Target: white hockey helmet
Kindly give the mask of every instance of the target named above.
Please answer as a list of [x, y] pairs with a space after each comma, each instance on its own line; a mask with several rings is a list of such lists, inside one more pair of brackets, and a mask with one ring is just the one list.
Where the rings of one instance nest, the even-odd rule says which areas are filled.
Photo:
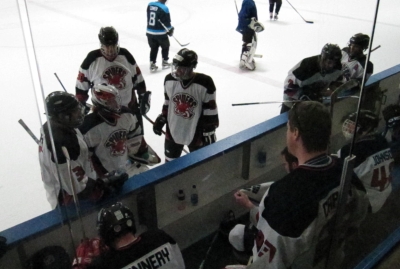
[[91, 99], [94, 106], [98, 108], [101, 112], [105, 112], [110, 115], [119, 116], [121, 109], [121, 98], [118, 90], [114, 86], [105, 84], [96, 84], [92, 89], [92, 97]]

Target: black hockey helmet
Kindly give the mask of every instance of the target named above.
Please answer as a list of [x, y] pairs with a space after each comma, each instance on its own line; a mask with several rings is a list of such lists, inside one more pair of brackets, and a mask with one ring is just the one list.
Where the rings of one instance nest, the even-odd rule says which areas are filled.
[[[358, 122], [357, 127], [356, 134], [361, 134], [365, 132], [368, 134], [373, 132], [378, 126], [379, 122], [379, 118], [376, 114], [369, 110], [360, 110], [360, 114], [358, 118]], [[342, 132], [344, 136], [348, 139], [352, 138], [355, 129], [355, 123], [357, 115], [357, 112], [353, 112], [343, 118]]]
[[100, 42], [103, 45], [109, 46], [112, 45], [117, 45], [119, 40], [118, 32], [116, 31], [114, 27], [110, 26], [111, 27], [102, 27], [98, 35]]
[[[75, 95], [66, 92], [60, 91], [56, 91], [49, 94], [45, 99], [48, 115], [51, 119], [62, 124], [70, 127], [75, 128], [82, 124], [84, 117], [84, 108], [80, 102], [76, 99]], [[73, 116], [72, 113], [73, 111], [79, 108], [81, 113], [79, 115]]]
[[367, 49], [369, 45], [370, 37], [368, 35], [360, 33], [357, 33], [351, 37], [349, 41], [349, 45], [352, 44], [358, 45], [361, 46], [363, 50], [365, 50]]
[[382, 110], [382, 114], [386, 123], [387, 128], [392, 128], [400, 125], [400, 105], [396, 104], [392, 104], [387, 106]]
[[117, 202], [109, 207], [101, 209], [98, 214], [97, 223], [97, 228], [99, 236], [103, 239], [106, 245], [111, 246], [114, 241], [117, 237], [121, 236], [130, 232], [134, 234], [136, 233], [136, 229], [134, 217], [132, 211], [121, 203]]
[[173, 65], [183, 67], [196, 68], [198, 61], [198, 57], [196, 53], [192, 50], [186, 49], [188, 48], [183, 48], [176, 54], [173, 60]]
[[338, 61], [340, 61], [342, 56], [341, 50], [338, 45], [329, 43], [325, 44], [321, 51], [321, 56], [324, 60], [328, 59]]

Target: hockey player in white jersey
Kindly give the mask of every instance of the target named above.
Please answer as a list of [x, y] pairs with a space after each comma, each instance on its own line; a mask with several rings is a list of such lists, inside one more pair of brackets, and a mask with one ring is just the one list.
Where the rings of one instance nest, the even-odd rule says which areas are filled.
[[[81, 125], [84, 119], [84, 108], [74, 95], [64, 92], [53, 92], [47, 96], [46, 101], [47, 110], [50, 121], [45, 123], [41, 129], [41, 136], [39, 146], [39, 159], [41, 167], [42, 178], [46, 191], [48, 201], [54, 209], [58, 204], [63, 205], [71, 203], [74, 192], [70, 181], [74, 182], [76, 193], [79, 199], [89, 199], [92, 201], [97, 201], [101, 199], [108, 190], [106, 184], [121, 186], [127, 180], [128, 176], [124, 173], [117, 177], [113, 176], [106, 178], [96, 180], [97, 176], [92, 167], [90, 160], [88, 148], [81, 133], [77, 128]], [[67, 148], [70, 158], [71, 172], [69, 170], [67, 160], [62, 151], [62, 147]], [[52, 144], [54, 140], [54, 149]], [[71, 173], [71, 179], [69, 175]]]
[[[358, 119], [358, 124], [356, 128], [355, 123], [357, 113], [355, 112], [348, 115], [343, 123], [342, 130], [345, 137], [350, 140], [356, 134], [356, 141], [353, 147], [352, 153], [356, 156], [354, 167], [354, 171], [363, 183], [367, 191], [367, 195], [370, 203], [370, 209], [372, 213], [378, 212], [382, 207], [392, 190], [392, 186], [390, 176], [393, 160], [388, 141], [382, 135], [375, 132], [379, 122], [379, 117], [369, 110], [361, 110]], [[350, 143], [338, 150], [338, 156], [343, 159], [349, 155]]]
[[[121, 105], [122, 101], [118, 91], [114, 86], [104, 84], [97, 84], [92, 89], [91, 98], [93, 105], [92, 110], [94, 111], [86, 116], [83, 123], [79, 128], [84, 137], [90, 151], [93, 153], [91, 157], [94, 167], [98, 175], [104, 176], [105, 174], [118, 172], [126, 170], [130, 177], [136, 174], [147, 170], [146, 166], [136, 165], [129, 161], [129, 155], [134, 155], [141, 151], [146, 151], [142, 143], [141, 127], [136, 117], [128, 108]], [[150, 157], [155, 158], [155, 156]]]
[[172, 237], [162, 230], [157, 229], [153, 230], [149, 230], [141, 234], [137, 234], [134, 214], [129, 208], [120, 203], [116, 203], [107, 208], [103, 208], [98, 214], [97, 221], [97, 230], [104, 243], [108, 246], [109, 250], [97, 257], [88, 265], [87, 269], [121, 269], [148, 268], [171, 269], [185, 269], [184, 261], [178, 245]]
[[[76, 95], [79, 101], [85, 104], [89, 97], [89, 91], [93, 85], [102, 84], [112, 85], [118, 90], [121, 97], [121, 105], [129, 108], [136, 116], [143, 130], [143, 122], [142, 115], [144, 115], [150, 110], [150, 100], [151, 92], [147, 91], [145, 82], [141, 71], [135, 59], [128, 50], [119, 46], [119, 33], [112, 27], [102, 27], [98, 35], [100, 43], [100, 49], [92, 50], [86, 57], [80, 66], [76, 84]], [[136, 95], [137, 91], [138, 99]]]
[[154, 134], [161, 135], [163, 126], [166, 125], [165, 145], [164, 143], [166, 161], [170, 161], [181, 156], [184, 145], [188, 145], [190, 152], [216, 142], [215, 130], [219, 125], [218, 111], [216, 101], [216, 88], [211, 77], [207, 75], [192, 71], [196, 68], [198, 61], [198, 56], [194, 51], [184, 48], [175, 55], [171, 69], [171, 73], [166, 76], [164, 82], [164, 95], [165, 99], [161, 114], [157, 118], [153, 127]]

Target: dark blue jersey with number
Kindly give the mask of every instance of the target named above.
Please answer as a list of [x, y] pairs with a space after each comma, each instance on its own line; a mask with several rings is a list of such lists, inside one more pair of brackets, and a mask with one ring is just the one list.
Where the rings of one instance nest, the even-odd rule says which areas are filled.
[[165, 37], [167, 34], [167, 30], [163, 27], [163, 23], [167, 29], [171, 29], [172, 28], [171, 24], [170, 13], [168, 7], [164, 4], [160, 2], [151, 2], [148, 4], [147, 11], [147, 28], [146, 35], [148, 36], [155, 37], [160, 36]]

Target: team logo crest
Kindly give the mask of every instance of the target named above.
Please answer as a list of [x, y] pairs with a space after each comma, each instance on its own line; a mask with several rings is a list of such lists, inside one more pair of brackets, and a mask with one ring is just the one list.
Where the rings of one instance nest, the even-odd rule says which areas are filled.
[[174, 105], [174, 110], [175, 114], [182, 117], [186, 119], [191, 119], [194, 115], [194, 108], [196, 108], [198, 104], [198, 101], [192, 96], [186, 93], [179, 93], [175, 95], [174, 95], [172, 99], [173, 102], [175, 106]]
[[104, 71], [102, 77], [106, 80], [108, 84], [112, 85], [118, 89], [119, 90], [123, 90], [126, 86], [126, 82], [125, 78], [128, 72], [123, 68], [120, 66], [111, 66]]
[[110, 148], [110, 155], [113, 156], [123, 156], [125, 153], [127, 149], [126, 145], [127, 135], [127, 131], [125, 130], [117, 130], [111, 134], [105, 143], [105, 147]]

